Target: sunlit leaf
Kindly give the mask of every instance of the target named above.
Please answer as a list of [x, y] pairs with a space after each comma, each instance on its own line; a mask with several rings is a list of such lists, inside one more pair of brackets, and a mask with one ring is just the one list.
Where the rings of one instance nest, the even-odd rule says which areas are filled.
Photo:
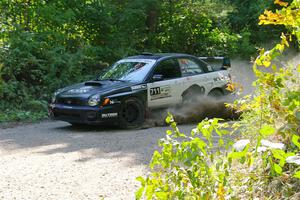
[[282, 169], [278, 164], [274, 164], [274, 169], [277, 174], [282, 174]]
[[278, 149], [274, 149], [273, 148], [272, 153], [274, 157], [274, 158], [279, 159], [285, 159], [285, 152], [282, 150]]
[[294, 173], [293, 177], [300, 179], [300, 171], [298, 171]]
[[260, 134], [265, 137], [269, 136], [273, 134], [274, 134], [275, 130], [275, 128], [271, 126], [267, 125], [264, 125], [260, 130]]
[[135, 196], [136, 200], [140, 200], [142, 197], [144, 191], [144, 187], [139, 188], [135, 193]]
[[284, 166], [286, 161], [285, 160], [287, 155], [286, 154], [283, 150], [277, 149], [272, 149], [272, 151], [273, 157], [279, 160], [279, 164], [282, 168]]
[[281, 0], [275, 0], [274, 3], [284, 7], [287, 7], [288, 5], [288, 3]]
[[293, 134], [292, 139], [293, 144], [295, 144], [300, 150], [300, 141], [299, 143], [300, 136]]
[[140, 182], [142, 185], [143, 186], [145, 186], [145, 181], [143, 177], [140, 176], [135, 179]]
[[163, 200], [168, 200], [168, 193], [164, 192], [156, 192], [155, 194], [158, 199]]
[[154, 186], [151, 185], [147, 187], [146, 190], [145, 194], [147, 199], [152, 199], [154, 194]]
[[246, 155], [248, 151], [249, 145], [246, 145], [246, 146], [243, 151], [239, 152], [235, 151], [233, 151], [228, 154], [228, 158], [237, 159], [241, 158], [245, 156], [246, 156]]

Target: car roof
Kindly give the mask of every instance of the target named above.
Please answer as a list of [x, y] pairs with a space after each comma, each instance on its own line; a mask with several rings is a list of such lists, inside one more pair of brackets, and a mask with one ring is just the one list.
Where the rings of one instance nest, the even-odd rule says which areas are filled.
[[165, 57], [179, 57], [184, 56], [195, 57], [193, 56], [188, 54], [176, 53], [141, 53], [143, 54], [127, 57], [127, 59], [149, 59], [158, 60]]

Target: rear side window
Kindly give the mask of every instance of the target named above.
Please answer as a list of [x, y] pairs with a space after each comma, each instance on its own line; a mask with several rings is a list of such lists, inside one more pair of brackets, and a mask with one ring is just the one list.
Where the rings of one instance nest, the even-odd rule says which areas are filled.
[[177, 60], [178, 59], [167, 59], [169, 60], [165, 60], [159, 63], [157, 67], [156, 67], [154, 71], [154, 75], [157, 74], [163, 75], [164, 79], [170, 79], [177, 78], [181, 77], [181, 72], [179, 64]]
[[185, 58], [182, 58], [178, 59], [178, 60], [180, 67], [180, 68], [182, 72], [182, 76], [189, 76], [203, 73], [204, 71], [200, 65], [194, 61], [190, 59]]

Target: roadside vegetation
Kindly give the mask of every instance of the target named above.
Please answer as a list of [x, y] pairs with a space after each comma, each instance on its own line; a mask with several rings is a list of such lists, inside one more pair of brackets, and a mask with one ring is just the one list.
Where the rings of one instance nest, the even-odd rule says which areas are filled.
[[282, 30], [283, 26], [270, 29], [258, 26], [258, 15], [266, 8], [273, 10], [279, 7], [271, 0], [255, 1], [233, 0], [222, 1], [218, 0], [201, 1], [183, 0], [176, 1], [140, 0], [123, 1], [111, 0], [77, 0], [73, 1], [65, 0], [44, 1], [30, 0], [1, 0], [0, 5], [0, 20], [1, 24], [0, 39], [0, 121], [38, 119], [46, 116], [46, 105], [53, 91], [61, 87], [94, 77], [102, 68], [123, 57], [147, 51], [154, 52], [175, 52], [188, 53], [200, 56], [229, 56], [249, 58], [256, 52], [256, 47], [268, 42], [276, 41], [276, 35]]
[[[295, 0], [290, 3], [278, 0], [274, 2], [282, 8], [273, 12], [267, 9], [259, 18], [259, 25], [284, 25], [288, 32], [280, 34], [281, 41], [268, 51], [261, 49], [260, 55], [256, 58], [253, 69], [257, 79], [253, 84], [256, 88], [254, 94], [240, 98], [231, 106], [242, 113], [239, 121], [233, 124], [223, 123], [221, 119], [204, 120], [189, 134], [180, 133], [171, 114], [166, 119], [172, 129], [167, 132], [166, 137], [159, 141], [161, 151], [155, 151], [150, 164], [151, 172], [145, 177], [138, 177], [142, 187], [136, 192], [136, 199], [217, 199], [221, 200], [232, 199], [300, 199], [300, 75], [300, 63], [296, 66], [279, 62], [286, 48], [290, 46], [292, 41], [296, 40], [298, 45], [300, 40], [300, 0]], [[226, 135], [238, 135], [238, 141], [228, 141]], [[212, 136], [216, 134], [219, 139], [218, 144], [212, 144]]]

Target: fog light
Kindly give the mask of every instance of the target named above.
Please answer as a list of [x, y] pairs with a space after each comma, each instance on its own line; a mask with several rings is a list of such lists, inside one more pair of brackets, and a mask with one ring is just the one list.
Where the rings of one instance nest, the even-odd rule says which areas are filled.
[[110, 104], [110, 102], [111, 102], [109, 98], [105, 98], [102, 104], [102, 106], [104, 106]]

